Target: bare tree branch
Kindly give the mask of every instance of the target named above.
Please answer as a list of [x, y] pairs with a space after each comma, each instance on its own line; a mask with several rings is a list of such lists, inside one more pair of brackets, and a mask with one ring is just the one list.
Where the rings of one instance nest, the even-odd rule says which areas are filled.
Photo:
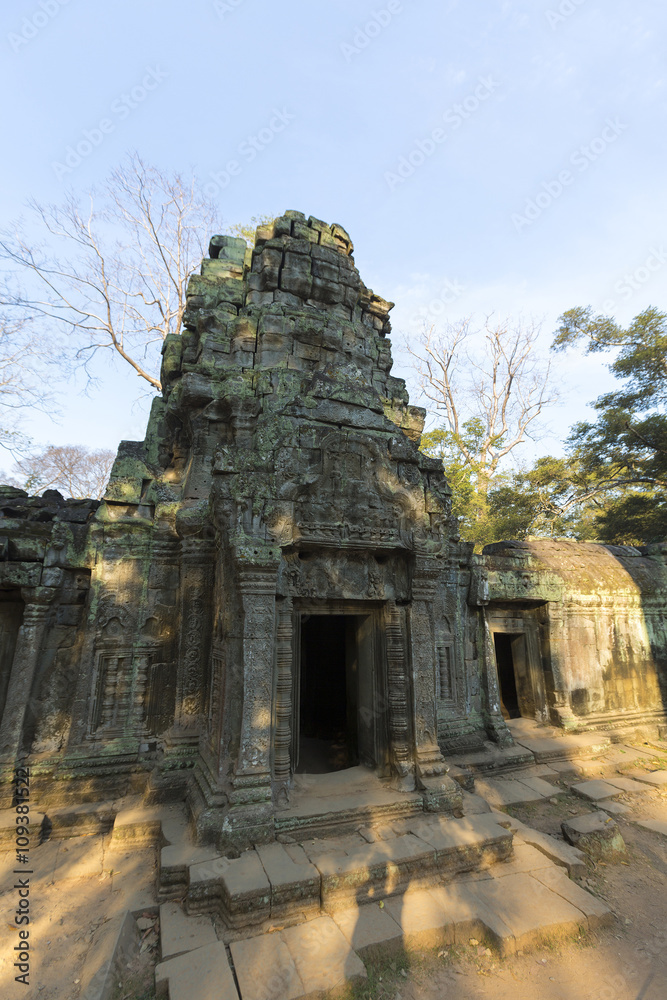
[[111, 350], [156, 390], [160, 390], [159, 373], [160, 347], [168, 333], [180, 333], [188, 279], [205, 254], [208, 238], [222, 227], [215, 207], [200, 191], [194, 178], [188, 182], [179, 174], [170, 175], [147, 164], [135, 152], [124, 165], [112, 173], [102, 193], [91, 192], [85, 210], [70, 193], [61, 206], [43, 206], [33, 201], [31, 208], [45, 238], [40, 246], [20, 227], [0, 237], [0, 254], [15, 266], [19, 286], [6, 300], [24, 314], [65, 329], [71, 338], [74, 360], [86, 365], [98, 350]]
[[[475, 330], [470, 317], [449, 325], [440, 333], [433, 327], [424, 331], [416, 346], [408, 344], [408, 350], [414, 359], [422, 393], [444, 419], [452, 440], [468, 464], [476, 468], [479, 492], [486, 492], [503, 459], [533, 434], [534, 424], [546, 406], [556, 400], [557, 393], [550, 377], [550, 363], [541, 359], [537, 349], [538, 327], [534, 324], [499, 322], [488, 316], [481, 329]], [[472, 437], [466, 431], [472, 420], [480, 431]]]

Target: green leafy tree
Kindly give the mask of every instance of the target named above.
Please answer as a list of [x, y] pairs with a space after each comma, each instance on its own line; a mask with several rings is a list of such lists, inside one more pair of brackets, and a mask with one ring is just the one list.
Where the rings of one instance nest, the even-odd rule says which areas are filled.
[[600, 396], [593, 405], [599, 414], [596, 422], [582, 422], [575, 425], [568, 440], [570, 454], [584, 474], [587, 482], [579, 487], [576, 497], [578, 504], [597, 504], [595, 523], [600, 539], [621, 543], [649, 542], [667, 537], [667, 314], [650, 307], [638, 315], [626, 329], [611, 318], [597, 315], [588, 307], [570, 310], [562, 315], [553, 346], [557, 351], [582, 342], [589, 353], [616, 351], [616, 356], [609, 368], [622, 384], [618, 389]]

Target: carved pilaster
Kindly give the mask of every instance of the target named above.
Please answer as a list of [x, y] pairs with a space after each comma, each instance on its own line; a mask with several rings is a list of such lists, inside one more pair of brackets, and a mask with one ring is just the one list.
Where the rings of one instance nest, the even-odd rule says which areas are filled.
[[276, 724], [274, 748], [274, 780], [279, 784], [286, 784], [290, 776], [290, 759], [292, 700], [293, 623], [292, 619], [293, 609], [292, 600], [288, 598], [280, 601], [277, 610], [277, 635]]
[[246, 564], [239, 566], [238, 581], [242, 605], [243, 623], [242, 647], [243, 651], [243, 703], [239, 755], [234, 783], [235, 787], [243, 787], [243, 776], [261, 777], [270, 782], [270, 763], [275, 617], [275, 602], [277, 567], [277, 563], [266, 565]]
[[183, 734], [191, 733], [193, 737], [201, 731], [203, 716], [206, 710], [208, 698], [208, 671], [211, 633], [210, 604], [212, 585], [213, 548], [210, 540], [186, 536], [181, 543], [180, 639], [179, 647], [175, 728]]
[[389, 733], [391, 762], [398, 775], [405, 777], [412, 771], [414, 766], [410, 749], [410, 689], [406, 659], [406, 631], [405, 610], [399, 607], [393, 602], [389, 602], [386, 609], [385, 630], [389, 716]]
[[23, 597], [26, 602], [21, 627], [19, 628], [0, 729], [0, 759], [7, 761], [18, 758], [22, 751], [22, 739], [26, 713], [32, 691], [33, 683], [40, 653], [50, 605], [56, 593], [54, 588], [36, 587], [23, 590]]

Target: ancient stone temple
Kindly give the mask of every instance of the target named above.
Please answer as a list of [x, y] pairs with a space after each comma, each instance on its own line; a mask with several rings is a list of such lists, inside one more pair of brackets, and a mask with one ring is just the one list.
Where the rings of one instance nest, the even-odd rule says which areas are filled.
[[43, 801], [96, 800], [135, 789], [151, 801], [186, 797], [200, 839], [236, 848], [274, 838], [299, 776], [364, 768], [398, 807], [457, 813], [461, 786], [451, 778], [445, 757], [489, 746], [512, 748], [512, 716], [571, 727], [627, 725], [664, 723], [667, 582], [663, 549], [617, 551], [605, 546], [548, 543], [496, 546], [480, 557], [459, 536], [441, 463], [418, 451], [425, 412], [410, 405], [404, 382], [391, 375], [389, 303], [365, 287], [354, 264], [352, 242], [343, 228], [290, 212], [259, 232], [252, 252], [242, 240], [217, 235], [189, 289], [183, 334], [168, 336], [163, 349], [162, 394], [154, 401], [144, 442], [122, 442], [103, 502], [65, 500], [51, 490], [36, 499], [5, 486], [0, 494], [1, 757], [7, 781], [17, 757], [29, 758]]

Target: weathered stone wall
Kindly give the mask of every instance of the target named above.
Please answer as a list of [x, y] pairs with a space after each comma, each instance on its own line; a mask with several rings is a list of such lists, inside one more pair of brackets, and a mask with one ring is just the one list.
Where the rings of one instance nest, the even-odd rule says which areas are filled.
[[522, 630], [532, 618], [539, 630], [539, 657], [545, 685], [545, 719], [563, 725], [619, 726], [662, 719], [667, 701], [667, 637], [665, 615], [667, 596], [666, 547], [657, 545], [642, 549], [560, 540], [537, 540], [488, 545], [480, 561], [488, 574], [488, 611], [499, 628]]

